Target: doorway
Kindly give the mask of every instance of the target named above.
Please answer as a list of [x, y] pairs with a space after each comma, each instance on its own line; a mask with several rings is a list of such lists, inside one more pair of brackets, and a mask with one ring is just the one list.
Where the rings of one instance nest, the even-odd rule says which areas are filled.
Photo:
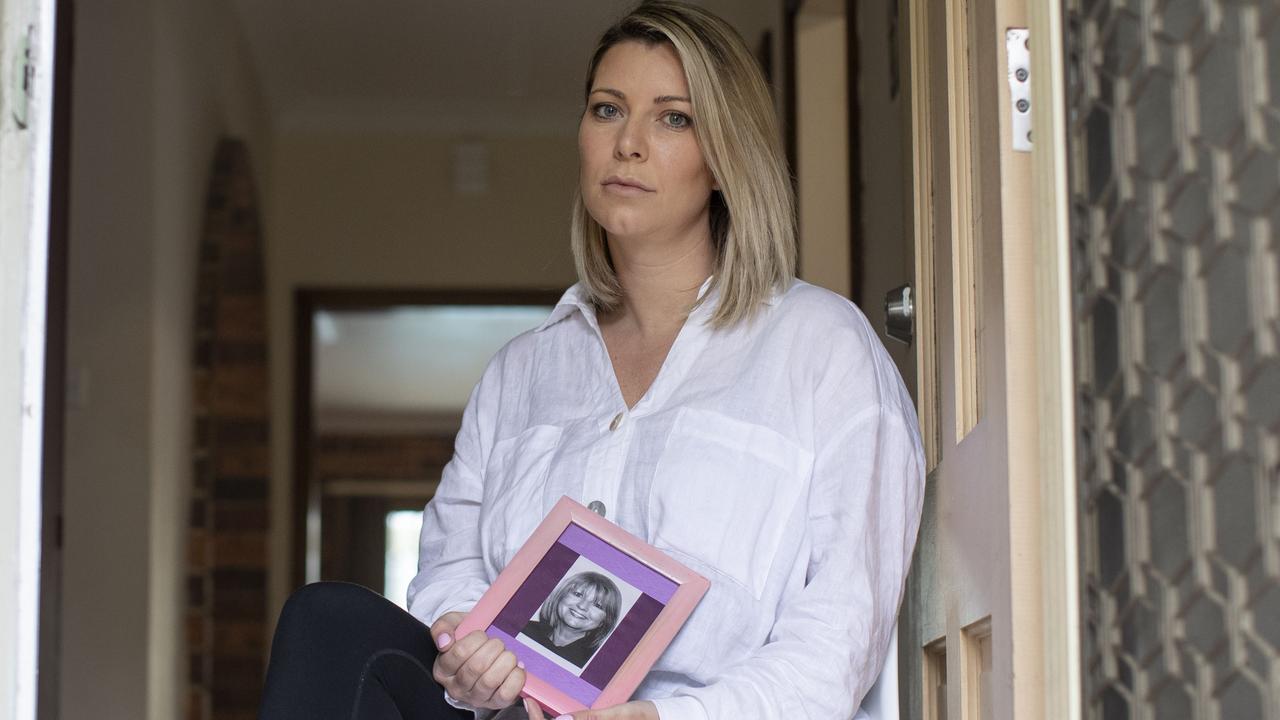
[[560, 295], [543, 291], [464, 291], [301, 289], [296, 293], [295, 456], [295, 584], [325, 580], [354, 582], [376, 590], [403, 606], [406, 586], [416, 569], [418, 531], [422, 507], [430, 499], [453, 452], [453, 444], [468, 397], [490, 357], [513, 336], [540, 325]]

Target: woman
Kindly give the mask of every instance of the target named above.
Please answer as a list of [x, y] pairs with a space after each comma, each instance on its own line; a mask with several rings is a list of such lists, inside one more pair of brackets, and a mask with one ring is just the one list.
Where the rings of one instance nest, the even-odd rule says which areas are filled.
[[569, 578], [544, 601], [537, 616], [523, 628], [522, 634], [530, 637], [562, 658], [580, 668], [590, 659], [616, 624], [620, 615], [621, 595], [616, 584], [610, 579], [596, 572], [582, 572]]
[[[392, 672], [379, 654], [359, 656], [377, 642], [401, 642], [393, 648], [438, 683], [449, 702], [484, 716], [517, 703], [525, 672], [500, 642], [476, 633], [454, 638], [457, 625], [560, 496], [573, 497], [710, 578], [711, 588], [629, 703], [589, 714], [599, 720], [776, 717], [850, 718], [877, 676], [890, 640], [919, 522], [925, 469], [912, 404], [890, 359], [860, 312], [842, 297], [794, 280], [794, 205], [769, 95], [753, 58], [730, 27], [704, 10], [672, 2], [646, 2], [605, 33], [590, 63], [579, 135], [580, 181], [571, 236], [579, 277], [542, 326], [513, 340], [492, 360], [466, 409], [451, 463], [424, 515], [419, 574], [411, 585], [409, 610], [430, 629], [430, 638], [409, 638], [412, 620], [385, 611], [376, 621], [360, 617], [341, 654], [362, 680], [353, 691], [356, 718], [381, 717], [364, 705], [418, 702], [432, 692]], [[354, 615], [349, 606], [305, 588], [286, 608], [273, 652], [265, 707], [280, 708], [309, 689], [286, 690], [288, 678], [305, 674], [275, 656], [319, 655], [335, 674], [334, 628], [318, 637], [303, 628]], [[531, 718], [543, 718], [537, 704], [525, 703]]]

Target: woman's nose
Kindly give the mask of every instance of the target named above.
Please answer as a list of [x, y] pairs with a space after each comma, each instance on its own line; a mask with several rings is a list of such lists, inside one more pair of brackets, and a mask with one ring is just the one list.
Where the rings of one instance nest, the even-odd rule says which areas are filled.
[[619, 129], [615, 145], [615, 156], [620, 160], [643, 160], [647, 152], [646, 141], [639, 123], [627, 119]]

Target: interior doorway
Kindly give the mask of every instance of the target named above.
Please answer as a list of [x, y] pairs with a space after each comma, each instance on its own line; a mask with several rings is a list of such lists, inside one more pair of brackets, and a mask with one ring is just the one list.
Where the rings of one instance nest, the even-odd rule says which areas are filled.
[[295, 584], [323, 580], [352, 581], [378, 591], [399, 604], [416, 565], [421, 509], [430, 499], [451, 456], [464, 405], [489, 360], [511, 337], [540, 325], [560, 295], [542, 291], [432, 291], [302, 289], [296, 294], [295, 457]]

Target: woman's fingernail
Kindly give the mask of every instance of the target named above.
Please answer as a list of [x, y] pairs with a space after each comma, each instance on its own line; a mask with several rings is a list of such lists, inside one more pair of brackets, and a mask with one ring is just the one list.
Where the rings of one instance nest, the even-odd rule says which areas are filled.
[[446, 649], [452, 642], [452, 636], [448, 633], [442, 633], [437, 639], [438, 648], [442, 650]]
[[566, 714], [559, 716], [553, 720], [573, 720], [572, 716], [567, 714]]
[[517, 667], [522, 670], [526, 668], [525, 663], [524, 665], [523, 661], [518, 661], [517, 663]]
[[532, 705], [533, 701], [529, 698], [525, 698], [523, 701], [524, 707], [527, 715], [532, 716], [534, 712]]

